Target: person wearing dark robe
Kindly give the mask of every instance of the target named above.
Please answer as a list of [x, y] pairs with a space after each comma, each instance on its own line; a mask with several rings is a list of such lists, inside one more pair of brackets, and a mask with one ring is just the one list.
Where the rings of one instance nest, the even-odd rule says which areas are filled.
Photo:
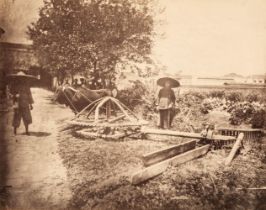
[[171, 127], [174, 116], [174, 110], [175, 102], [176, 98], [174, 92], [171, 87], [171, 83], [167, 81], [166, 80], [164, 87], [159, 91], [158, 98], [158, 106], [160, 117], [160, 123], [159, 127], [163, 129], [166, 127], [168, 129]]
[[25, 127], [26, 135], [30, 135], [29, 130], [29, 126], [32, 122], [32, 121], [31, 111], [33, 108], [32, 104], [34, 103], [30, 89], [30, 87], [25, 84], [21, 85], [17, 85], [12, 88], [13, 99], [14, 107], [14, 113], [13, 120], [12, 124], [14, 128], [14, 134], [17, 134], [17, 129], [20, 125], [22, 119]]

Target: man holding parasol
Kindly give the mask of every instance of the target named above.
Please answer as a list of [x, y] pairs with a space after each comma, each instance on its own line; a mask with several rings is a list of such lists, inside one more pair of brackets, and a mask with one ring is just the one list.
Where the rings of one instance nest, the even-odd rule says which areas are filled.
[[25, 74], [25, 73], [21, 71], [16, 74], [13, 74], [7, 75], [7, 81], [10, 85], [10, 89], [12, 96], [13, 94], [14, 111], [13, 120], [12, 124], [14, 128], [14, 133], [15, 135], [17, 133], [17, 129], [20, 125], [21, 119], [22, 119], [25, 126], [26, 135], [30, 135], [29, 130], [29, 126], [32, 122], [31, 110], [33, 109], [32, 103], [33, 104], [34, 103], [30, 89], [31, 86], [38, 80], [36, 77], [29, 75]]
[[178, 81], [172, 78], [168, 77], [164, 77], [159, 79], [158, 78], [157, 85], [158, 85], [162, 87], [159, 92], [158, 97], [158, 108], [160, 116], [160, 123], [159, 127], [163, 129], [164, 129], [166, 125], [167, 130], [168, 129], [170, 128], [174, 117], [174, 112], [175, 102], [176, 98], [173, 90], [171, 89], [174, 88], [179, 87], [180, 85]]

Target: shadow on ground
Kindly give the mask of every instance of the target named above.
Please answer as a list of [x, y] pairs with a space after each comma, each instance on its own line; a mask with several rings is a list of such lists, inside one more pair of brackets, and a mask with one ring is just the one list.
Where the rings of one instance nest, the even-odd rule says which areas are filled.
[[38, 132], [30, 131], [30, 136], [39, 137], [46, 137], [51, 135], [51, 133], [45, 132]]

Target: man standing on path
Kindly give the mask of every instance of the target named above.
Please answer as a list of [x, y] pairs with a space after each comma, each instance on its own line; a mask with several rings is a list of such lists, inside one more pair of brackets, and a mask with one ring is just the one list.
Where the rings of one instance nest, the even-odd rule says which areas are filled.
[[14, 111], [13, 120], [12, 124], [14, 128], [14, 134], [17, 134], [17, 129], [20, 125], [21, 120], [22, 118], [25, 127], [26, 135], [30, 135], [29, 130], [29, 126], [32, 122], [31, 110], [33, 109], [32, 103], [33, 104], [34, 102], [32, 96], [32, 94], [30, 88], [31, 83], [36, 79], [35, 77], [28, 75], [22, 72], [20, 72], [17, 74], [8, 76], [9, 82], [11, 81], [11, 94], [13, 95]]

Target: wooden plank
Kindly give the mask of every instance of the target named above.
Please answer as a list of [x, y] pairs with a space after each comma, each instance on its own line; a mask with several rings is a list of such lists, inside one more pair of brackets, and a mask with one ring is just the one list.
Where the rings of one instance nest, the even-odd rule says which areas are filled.
[[169, 165], [173, 165], [175, 166], [186, 162], [194, 159], [203, 155], [207, 153], [208, 150], [210, 145], [207, 145], [188, 151], [182, 154], [178, 155], [146, 168], [139, 171], [135, 173], [132, 177], [131, 183], [135, 185], [143, 182], [154, 177], [159, 175], [165, 171]]
[[95, 132], [80, 131], [76, 131], [76, 133], [86, 138], [93, 138], [93, 139], [97, 138], [112, 139], [120, 139], [126, 136], [124, 133], [113, 134], [112, 136], [112, 134], [108, 135], [104, 134], [98, 134]]
[[187, 142], [181, 144], [168, 147], [160, 150], [143, 155], [142, 158], [144, 166], [149, 166], [151, 165], [159, 162], [177, 155], [183, 153], [196, 147], [196, 141], [194, 140]]
[[225, 165], [230, 165], [230, 164], [239, 148], [240, 148], [242, 140], [243, 140], [244, 136], [244, 134], [242, 133], [240, 133], [231, 151], [230, 152], [229, 156], [227, 157], [225, 161]]
[[[142, 133], [147, 134], [167, 135], [172, 136], [176, 136], [188, 138], [201, 139], [205, 138], [199, 133], [179, 132], [181, 131], [164, 130], [154, 129], [152, 129], [142, 128], [141, 131]], [[210, 138], [206, 138], [204, 139], [211, 140], [222, 140], [227, 141], [234, 140], [237, 138], [230, 136], [218, 135], [214, 135]]]
[[88, 122], [72, 121], [70, 120], [65, 122], [69, 123], [68, 124], [81, 126], [88, 127], [120, 127], [135, 126], [139, 126], [148, 124], [148, 122], [146, 121], [141, 120], [134, 122], [127, 122], [117, 123], [101, 122], [98, 121], [98, 123], [89, 121]]

